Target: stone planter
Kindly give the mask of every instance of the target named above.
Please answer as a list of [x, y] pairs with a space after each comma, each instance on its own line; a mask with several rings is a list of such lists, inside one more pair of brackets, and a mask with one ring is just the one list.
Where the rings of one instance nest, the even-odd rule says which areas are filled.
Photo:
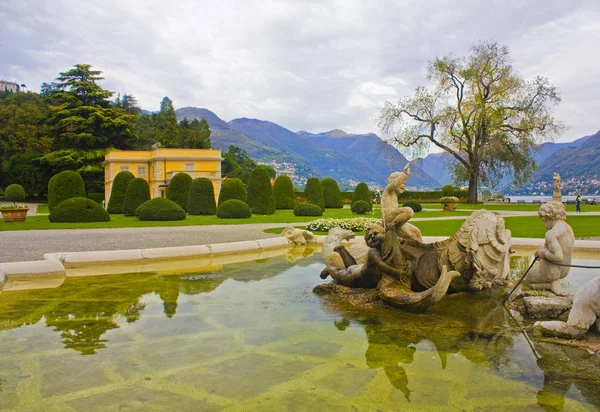
[[455, 202], [442, 202], [443, 208], [443, 210], [451, 211], [455, 211], [457, 206], [457, 203]]
[[15, 208], [9, 209], [5, 208], [0, 210], [3, 218], [4, 222], [24, 222], [27, 216], [28, 208]]

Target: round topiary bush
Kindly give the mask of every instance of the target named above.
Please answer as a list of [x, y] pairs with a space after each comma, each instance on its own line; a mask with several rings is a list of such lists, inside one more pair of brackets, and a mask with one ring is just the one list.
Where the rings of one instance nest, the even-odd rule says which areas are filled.
[[127, 171], [120, 171], [115, 177], [113, 181], [109, 201], [107, 206], [107, 210], [109, 214], [123, 214], [123, 205], [127, 188], [131, 180], [132, 180], [136, 177], [131, 172]]
[[443, 196], [450, 196], [454, 195], [455, 190], [453, 186], [449, 184], [443, 186], [441, 191]]
[[232, 199], [226, 201], [219, 205], [216, 213], [217, 217], [222, 218], [248, 218], [252, 216], [252, 212], [249, 206], [244, 202], [240, 200], [236, 199]]
[[226, 178], [222, 183], [221, 189], [219, 195], [218, 202], [218, 206], [225, 202], [229, 200], [239, 200], [245, 203], [247, 198], [247, 193], [244, 184], [240, 179], [236, 178]]
[[206, 178], [198, 178], [193, 181], [189, 194], [187, 209], [188, 213], [194, 215], [215, 215], [216, 211], [216, 205], [213, 185], [210, 179]]
[[61, 172], [51, 178], [48, 187], [48, 206], [50, 213], [59, 204], [65, 200], [76, 197], [86, 197], [85, 185], [83, 179], [79, 173], [69, 170]]
[[372, 205], [364, 201], [360, 200], [357, 201], [351, 204], [351, 209], [353, 213], [358, 214], [365, 214], [371, 211], [372, 207]]
[[343, 208], [343, 202], [341, 194], [339, 187], [337, 183], [334, 179], [330, 178], [326, 178], [321, 181], [322, 191], [323, 191], [324, 207], [327, 208]]
[[323, 195], [323, 191], [321, 185], [321, 183], [319, 179], [315, 177], [309, 178], [306, 184], [305, 191], [306, 198], [308, 203], [314, 204], [318, 206], [323, 210], [325, 209]]
[[414, 212], [418, 212], [422, 211], [422, 206], [419, 202], [413, 201], [406, 201], [403, 205], [403, 207], [410, 207]]
[[135, 211], [135, 213], [141, 221], [169, 221], [184, 220], [186, 217], [186, 212], [175, 202], [167, 198], [158, 197], [147, 201], [140, 205]]
[[369, 208], [368, 211], [372, 211], [372, 199], [371, 192], [366, 183], [360, 182], [356, 187], [353, 194], [351, 205], [358, 201], [362, 201], [368, 204]]
[[82, 197], [76, 197], [67, 199], [55, 206], [49, 216], [49, 222], [106, 222], [110, 220], [110, 217], [107, 211], [98, 203], [90, 199]]
[[10, 184], [6, 189], [4, 193], [5, 199], [5, 200], [13, 202], [21, 202], [25, 200], [26, 196], [26, 194], [22, 186], [21, 186], [17, 184]]
[[323, 211], [318, 205], [310, 203], [303, 203], [298, 205], [294, 208], [293, 212], [295, 216], [323, 216]]
[[127, 216], [135, 216], [135, 212], [138, 207], [150, 199], [150, 193], [149, 186], [146, 180], [142, 178], [134, 178], [129, 183], [126, 191], [123, 206], [123, 213]]
[[263, 167], [256, 167], [253, 171], [248, 184], [247, 199], [247, 203], [253, 214], [257, 214], [266, 215], [274, 213], [276, 209], [274, 196], [270, 178], [267, 169]]
[[188, 174], [181, 172], [175, 175], [171, 180], [169, 184], [166, 197], [176, 203], [185, 210], [187, 210], [187, 206], [190, 188], [192, 187], [193, 180]]
[[294, 191], [293, 183], [290, 177], [285, 175], [281, 175], [276, 178], [274, 183], [273, 192], [274, 190], [275, 205], [277, 210], [290, 209], [294, 209], [296, 205], [296, 197]]

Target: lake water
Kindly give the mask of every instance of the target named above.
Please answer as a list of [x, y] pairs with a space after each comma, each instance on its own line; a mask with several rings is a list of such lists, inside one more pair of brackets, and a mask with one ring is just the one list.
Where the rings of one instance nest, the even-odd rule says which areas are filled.
[[[505, 198], [510, 198], [512, 203], [515, 203], [519, 201], [524, 201], [527, 203], [531, 203], [534, 201], [546, 202], [552, 200], [552, 195], [544, 196], [519, 196], [505, 195]], [[582, 195], [582, 199], [594, 199], [598, 202], [600, 202], [600, 196], [596, 195]], [[563, 202], [570, 201], [575, 202], [576, 196], [564, 195], [562, 197]]]

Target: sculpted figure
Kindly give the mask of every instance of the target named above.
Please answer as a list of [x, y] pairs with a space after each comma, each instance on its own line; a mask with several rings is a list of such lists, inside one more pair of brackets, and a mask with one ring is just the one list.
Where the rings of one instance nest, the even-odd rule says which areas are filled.
[[288, 226], [282, 232], [282, 236], [286, 237], [290, 243], [297, 245], [305, 245], [308, 243], [314, 243], [316, 240], [316, 236], [312, 232], [305, 230], [298, 229]]
[[535, 322], [534, 329], [541, 332], [544, 335], [570, 339], [576, 339], [581, 338], [595, 323], [597, 331], [600, 332], [600, 276], [589, 281], [575, 294], [572, 308], [566, 323], [561, 321], [551, 321]]
[[[335, 248], [341, 245], [344, 240], [348, 241], [355, 238], [355, 234], [350, 230], [343, 229], [339, 227], [336, 227], [329, 230], [328, 235], [323, 243], [322, 250], [323, 258], [327, 266], [334, 266], [340, 269], [345, 269], [346, 267], [342, 258], [335, 250]], [[369, 247], [361, 242], [357, 242], [349, 245], [347, 250], [350, 254], [359, 264], [366, 263]]]
[[555, 201], [562, 202], [562, 197], [560, 188], [561, 184], [561, 178], [559, 174], [554, 172], [553, 177], [553, 195], [552, 200]]
[[382, 215], [384, 226], [393, 225], [397, 227], [400, 232], [399, 234], [403, 234], [415, 240], [422, 241], [421, 231], [415, 226], [406, 222], [403, 217], [398, 215], [404, 213], [399, 209], [398, 196], [404, 192], [406, 182], [410, 173], [409, 163], [407, 164], [402, 172], [395, 172], [390, 175], [388, 179], [388, 183], [381, 196]]
[[565, 296], [569, 294], [563, 290], [559, 281], [568, 275], [570, 267], [560, 266], [554, 264], [570, 265], [572, 260], [572, 251], [574, 243], [574, 234], [572, 228], [565, 222], [566, 216], [566, 211], [564, 206], [561, 202], [555, 201], [550, 201], [541, 206], [538, 213], [543, 220], [545, 225], [548, 230], [545, 236], [545, 243], [535, 254], [541, 259], [532, 269], [524, 281], [525, 284], [534, 289], [543, 289], [550, 290], [558, 296]]

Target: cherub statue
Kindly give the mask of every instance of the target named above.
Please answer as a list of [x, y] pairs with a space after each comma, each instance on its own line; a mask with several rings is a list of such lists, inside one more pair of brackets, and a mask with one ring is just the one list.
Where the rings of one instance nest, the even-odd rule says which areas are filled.
[[412, 224], [406, 223], [407, 219], [402, 215], [406, 213], [399, 207], [398, 196], [404, 192], [406, 182], [410, 173], [410, 168], [408, 163], [402, 172], [393, 172], [388, 178], [388, 183], [381, 196], [382, 217], [385, 226], [394, 225], [399, 232], [415, 240], [422, 241], [421, 231]]
[[559, 174], [555, 172], [554, 174], [553, 172], [553, 195], [552, 200], [555, 201], [562, 202], [562, 196], [560, 187], [561, 185], [561, 178]]
[[565, 222], [566, 216], [566, 211], [564, 206], [561, 202], [555, 201], [551, 201], [542, 205], [537, 214], [542, 218], [547, 229], [544, 246], [540, 247], [536, 253], [536, 255], [540, 260], [532, 269], [524, 281], [525, 284], [534, 289], [545, 289], [550, 290], [558, 296], [565, 296], [569, 294], [563, 290], [559, 281], [568, 275], [570, 267], [557, 265], [570, 265], [572, 260], [572, 253], [574, 242], [574, 234], [572, 228]]

